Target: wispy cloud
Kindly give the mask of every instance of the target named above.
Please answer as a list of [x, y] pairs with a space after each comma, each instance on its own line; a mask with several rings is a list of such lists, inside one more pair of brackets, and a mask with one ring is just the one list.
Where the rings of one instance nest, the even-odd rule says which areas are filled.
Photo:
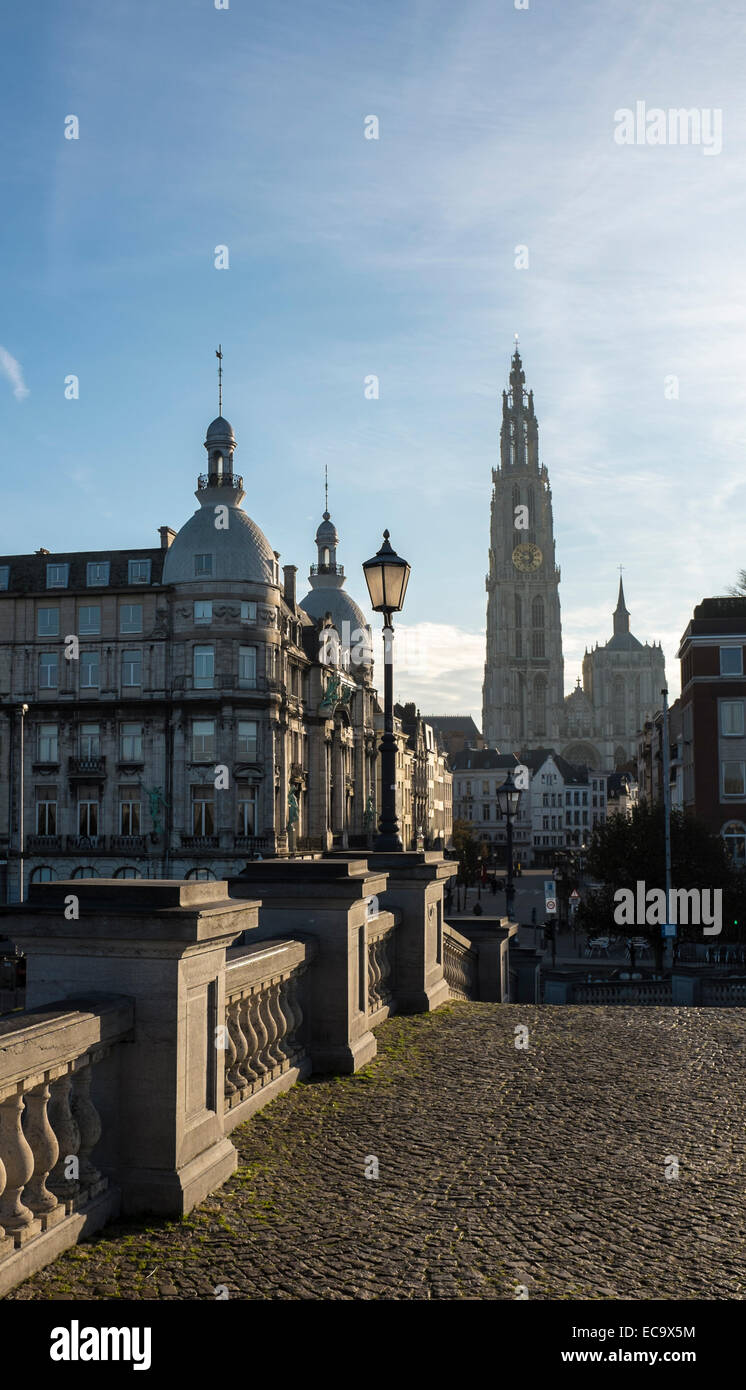
[[25, 384], [21, 365], [5, 348], [0, 345], [0, 368], [13, 388], [13, 393], [17, 400], [22, 400], [30, 394], [29, 389]]

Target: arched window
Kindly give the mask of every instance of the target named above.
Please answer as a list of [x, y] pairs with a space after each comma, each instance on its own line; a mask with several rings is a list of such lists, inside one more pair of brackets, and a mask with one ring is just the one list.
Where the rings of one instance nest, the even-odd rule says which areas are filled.
[[532, 627], [535, 629], [543, 629], [544, 625], [544, 602], [542, 596], [538, 595], [533, 598], [531, 611], [532, 621]]
[[522, 657], [522, 605], [520, 595], [516, 593], [514, 597], [514, 619], [516, 632], [515, 633], [515, 653], [517, 657]]
[[92, 866], [78, 866], [73, 871], [71, 875], [72, 879], [80, 878], [82, 879], [95, 878], [100, 876], [98, 870]]
[[203, 881], [210, 880], [214, 880], [215, 876], [213, 872], [207, 868], [201, 867], [196, 867], [189, 870], [186, 875], [186, 879], [199, 880]]
[[328, 547], [324, 547], [322, 554], [322, 566], [329, 566], [330, 562], [330, 551]]
[[532, 533], [535, 526], [535, 497], [533, 487], [529, 487], [527, 497], [529, 528]]
[[29, 880], [30, 883], [39, 882], [47, 882], [54, 881], [57, 876], [55, 869], [49, 866], [38, 866], [32, 870]]
[[546, 721], [547, 682], [544, 676], [539, 675], [535, 677], [533, 684], [532, 719], [532, 736], [545, 736], [547, 731]]
[[624, 680], [620, 675], [613, 679], [612, 692], [612, 730], [615, 735], [625, 734], [626, 729], [625, 700], [625, 685]]
[[532, 633], [532, 658], [545, 658], [544, 613], [544, 602], [542, 596], [538, 595], [533, 598], [531, 609]]
[[735, 866], [740, 867], [746, 867], [746, 827], [742, 822], [731, 821], [724, 826], [721, 833]]
[[520, 504], [520, 490], [517, 484], [514, 484], [512, 491], [512, 495], [513, 517], [515, 522], [515, 515], [516, 509]]
[[138, 868], [131, 866], [123, 866], [116, 870], [114, 874], [114, 878], [125, 879], [139, 879], [143, 876]]

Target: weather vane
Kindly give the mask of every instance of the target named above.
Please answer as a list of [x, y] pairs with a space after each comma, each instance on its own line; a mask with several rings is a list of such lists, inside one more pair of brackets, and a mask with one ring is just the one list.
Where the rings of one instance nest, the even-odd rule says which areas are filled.
[[218, 376], [219, 384], [219, 416], [222, 416], [222, 360], [223, 356], [222, 351], [222, 346], [220, 343], [215, 355], [219, 360]]

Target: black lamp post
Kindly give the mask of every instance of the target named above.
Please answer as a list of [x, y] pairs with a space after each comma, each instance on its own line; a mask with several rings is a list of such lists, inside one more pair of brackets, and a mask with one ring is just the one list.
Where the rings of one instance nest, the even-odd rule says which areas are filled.
[[512, 776], [512, 770], [509, 769], [507, 777], [496, 793], [499, 808], [502, 814], [506, 819], [507, 843], [506, 911], [508, 918], [512, 918], [514, 892], [513, 877], [513, 849], [512, 826], [513, 819], [517, 813], [521, 792], [514, 784]]
[[410, 565], [394, 551], [389, 542], [389, 531], [385, 530], [383, 544], [375, 556], [362, 564], [373, 610], [384, 614], [383, 636], [384, 640], [384, 731], [380, 747], [381, 759], [381, 810], [378, 835], [374, 844], [374, 852], [401, 852], [403, 848], [400, 836], [396, 811], [396, 741], [394, 735], [393, 690], [393, 633], [392, 614], [402, 609], [410, 573]]

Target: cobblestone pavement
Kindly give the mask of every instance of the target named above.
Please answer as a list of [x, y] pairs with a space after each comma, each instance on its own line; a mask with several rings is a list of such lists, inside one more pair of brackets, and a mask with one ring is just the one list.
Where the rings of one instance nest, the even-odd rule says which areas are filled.
[[[532, 1299], [744, 1299], [746, 1293], [746, 1011], [734, 1009], [539, 1007], [455, 1003], [429, 1016], [391, 1019], [378, 1030], [379, 1056], [359, 1075], [299, 1085], [233, 1133], [241, 1166], [226, 1186], [181, 1222], [119, 1225], [68, 1253], [9, 1295], [9, 1299], [216, 1298], [221, 1290], [237, 1299], [513, 1299], [520, 1284]], [[514, 1028], [528, 1025], [528, 1050], [516, 1049]], [[365, 1178], [366, 1155], [378, 1158], [379, 1179]]]

